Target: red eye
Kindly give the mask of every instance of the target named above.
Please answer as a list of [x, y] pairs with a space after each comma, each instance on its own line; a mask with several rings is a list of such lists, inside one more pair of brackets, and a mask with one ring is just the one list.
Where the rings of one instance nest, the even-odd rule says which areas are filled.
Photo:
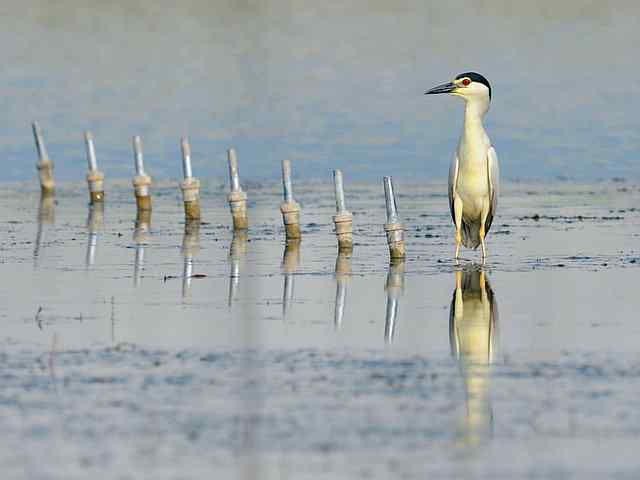
[[471, 81], [470, 79], [466, 78], [465, 77], [462, 81], [462, 83], [465, 87], [466, 86], [470, 85]]

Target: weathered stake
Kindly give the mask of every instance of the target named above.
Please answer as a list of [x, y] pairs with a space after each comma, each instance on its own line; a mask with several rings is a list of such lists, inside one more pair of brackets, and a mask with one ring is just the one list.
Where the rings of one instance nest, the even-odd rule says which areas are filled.
[[391, 259], [401, 259], [405, 258], [405, 252], [404, 231], [402, 223], [400, 223], [397, 211], [397, 206], [392, 179], [391, 177], [384, 177], [383, 181], [384, 185], [387, 217], [387, 222], [384, 226]]
[[230, 192], [228, 196], [228, 201], [230, 208], [233, 221], [233, 226], [234, 230], [246, 230], [248, 227], [247, 204], [247, 195], [241, 188], [239, 179], [237, 155], [235, 149], [231, 148], [228, 151], [228, 162], [230, 181]]
[[181, 185], [183, 196], [185, 215], [187, 222], [192, 221], [199, 221], [201, 217], [200, 208], [200, 201], [199, 197], [200, 183], [198, 179], [193, 177], [191, 163], [191, 147], [187, 138], [182, 138], [181, 143], [184, 179]]
[[292, 188], [291, 162], [288, 160], [282, 160], [282, 173], [283, 185], [284, 201], [281, 205], [280, 209], [283, 217], [283, 221], [287, 240], [301, 240], [300, 219], [300, 205], [294, 200]]
[[151, 203], [150, 189], [151, 183], [151, 179], [146, 173], [144, 169], [144, 163], [142, 145], [142, 141], [140, 136], [134, 136], [132, 142], [133, 142], [134, 158], [136, 175], [133, 180], [133, 184], [136, 201], [137, 211], [140, 212], [146, 211], [150, 212], [152, 208]]
[[136, 164], [136, 176], [133, 181], [135, 192], [137, 208], [133, 240], [135, 244], [135, 253], [133, 283], [136, 287], [140, 285], [144, 268], [145, 247], [150, 242], [151, 201], [148, 188], [152, 180], [144, 173], [142, 153], [142, 148], [140, 137], [137, 136], [133, 138], [133, 142]]
[[182, 150], [182, 171], [184, 175], [184, 179], [180, 185], [182, 192], [182, 199], [184, 203], [184, 215], [187, 222], [196, 220], [200, 221], [200, 180], [194, 177], [191, 168], [191, 146], [188, 138], [183, 137], [180, 143]]
[[32, 128], [38, 155], [38, 162], [35, 164], [38, 171], [42, 195], [53, 195], [55, 191], [55, 184], [53, 176], [53, 163], [50, 159], [44, 142], [42, 131], [38, 123], [35, 120], [32, 124]]
[[91, 132], [87, 131], [84, 133], [87, 153], [88, 167], [87, 179], [90, 196], [90, 203], [92, 204], [99, 203], [104, 201], [104, 174], [100, 171], [98, 169], [93, 136]]
[[342, 173], [339, 169], [333, 171], [335, 189], [336, 203], [336, 214], [333, 218], [338, 244], [339, 252], [349, 253], [353, 250], [352, 229], [352, 213], [346, 210]]

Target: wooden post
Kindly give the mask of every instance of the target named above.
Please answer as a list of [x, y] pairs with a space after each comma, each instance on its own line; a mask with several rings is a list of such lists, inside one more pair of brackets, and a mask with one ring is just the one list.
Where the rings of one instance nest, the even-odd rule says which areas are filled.
[[286, 237], [287, 241], [298, 241], [301, 239], [300, 220], [300, 205], [293, 199], [291, 168], [291, 162], [288, 160], [282, 160], [282, 173], [284, 197], [284, 201], [281, 205], [280, 209], [283, 217], [283, 221], [285, 228]]
[[234, 230], [246, 230], [248, 227], [247, 204], [247, 195], [242, 189], [240, 185], [238, 169], [238, 162], [235, 149], [231, 148], [228, 151], [228, 162], [230, 181], [230, 192], [228, 196], [228, 201], [232, 216]]
[[188, 138], [182, 138], [181, 143], [184, 179], [181, 185], [183, 197], [186, 222], [199, 221], [201, 217], [199, 192], [200, 188], [200, 183], [198, 179], [193, 177], [191, 163], [191, 147]]
[[38, 123], [35, 120], [32, 124], [32, 128], [38, 155], [38, 160], [36, 167], [38, 171], [42, 196], [51, 195], [55, 194], [55, 184], [53, 174], [53, 163], [50, 159], [45, 145], [42, 131]]
[[136, 201], [137, 211], [140, 212], [145, 211], [150, 212], [152, 209], [150, 191], [151, 179], [146, 173], [144, 169], [144, 165], [142, 141], [140, 136], [134, 136], [132, 141], [133, 145], [135, 167], [136, 175], [133, 180], [133, 184]]
[[90, 196], [90, 203], [93, 204], [104, 202], [104, 174], [100, 171], [98, 169], [93, 136], [91, 132], [87, 131], [85, 133], [85, 141], [87, 153], [88, 167], [87, 179]]
[[391, 177], [384, 177], [383, 181], [384, 185], [387, 217], [387, 222], [384, 227], [386, 234], [391, 259], [401, 259], [405, 258], [405, 252], [404, 231], [402, 223], [400, 223], [397, 210], [397, 206], [392, 179]]
[[353, 250], [352, 229], [352, 213], [346, 210], [345, 201], [342, 172], [339, 170], [333, 170], [336, 201], [336, 214], [333, 218], [338, 244], [339, 252], [349, 253]]

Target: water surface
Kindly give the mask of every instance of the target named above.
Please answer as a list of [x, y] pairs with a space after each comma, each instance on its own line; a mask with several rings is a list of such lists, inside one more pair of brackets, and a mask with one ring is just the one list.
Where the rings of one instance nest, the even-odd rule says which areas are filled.
[[631, 452], [639, 426], [633, 385], [639, 372], [636, 279], [639, 187], [625, 183], [574, 185], [509, 184], [505, 189], [502, 211], [489, 240], [490, 262], [482, 269], [477, 252], [465, 251], [461, 266], [451, 261], [453, 233], [440, 185], [397, 183], [401, 218], [407, 227], [408, 257], [405, 263], [387, 265], [381, 185], [364, 183], [347, 186], [347, 203], [354, 213], [356, 246], [352, 258], [337, 257], [330, 221], [334, 207], [331, 186], [323, 183], [299, 184], [295, 192], [303, 207], [303, 241], [298, 251], [285, 248], [279, 216], [280, 186], [268, 184], [249, 188], [251, 227], [247, 239], [233, 238], [223, 185], [207, 184], [203, 193], [204, 222], [198, 230], [184, 228], [179, 197], [174, 185], [158, 186], [150, 228], [135, 224], [133, 196], [127, 184], [111, 186], [104, 211], [87, 208], [85, 185], [63, 184], [56, 202], [41, 204], [36, 189], [20, 195], [13, 186], [2, 192], [3, 220], [0, 273], [5, 280], [0, 311], [3, 325], [0, 424], [5, 434], [5, 447], [0, 450], [8, 477], [19, 478], [25, 470], [32, 478], [134, 478], [151, 474], [159, 478], [194, 478], [215, 471], [228, 478], [367, 478], [478, 477], [571, 478], [634, 477], [640, 466]]

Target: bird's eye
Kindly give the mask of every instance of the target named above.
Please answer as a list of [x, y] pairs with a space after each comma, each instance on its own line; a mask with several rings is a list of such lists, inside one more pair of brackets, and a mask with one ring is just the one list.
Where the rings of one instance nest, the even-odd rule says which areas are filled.
[[465, 86], [469, 86], [471, 82], [472, 81], [468, 78], [465, 78], [462, 80], [462, 84]]

